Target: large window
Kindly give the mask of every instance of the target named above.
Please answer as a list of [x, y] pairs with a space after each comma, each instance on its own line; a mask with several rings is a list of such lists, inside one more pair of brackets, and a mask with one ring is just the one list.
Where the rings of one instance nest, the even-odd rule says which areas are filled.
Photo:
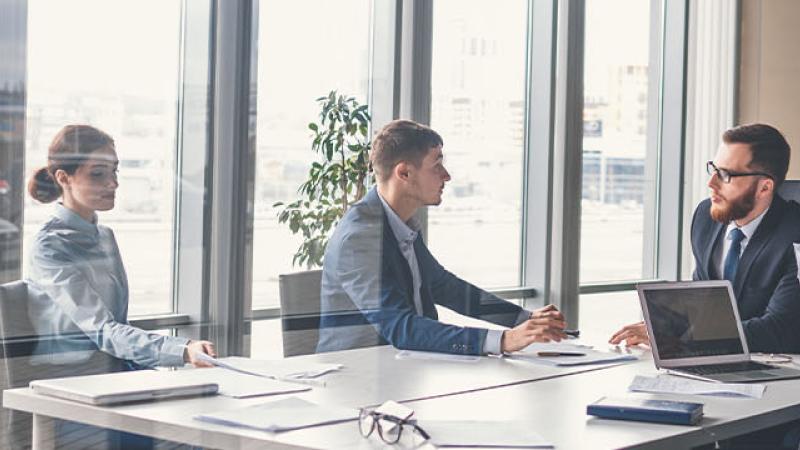
[[434, 3], [431, 111], [431, 126], [443, 136], [445, 164], [453, 178], [444, 190], [442, 205], [428, 208], [429, 244], [434, 254], [445, 267], [464, 278], [484, 286], [518, 286], [520, 282], [523, 154], [524, 146], [526, 32], [527, 2], [521, 0], [497, 2], [451, 0], [438, 0]]
[[314, 156], [311, 150], [311, 134], [307, 124], [317, 120], [319, 111], [315, 100], [333, 90], [355, 97], [362, 104], [366, 103], [369, 84], [369, 64], [371, 0], [281, 2], [268, 0], [259, 2], [258, 70], [256, 168], [253, 250], [253, 308], [277, 307], [279, 303], [278, 275], [306, 269], [292, 265], [293, 256], [301, 242], [301, 236], [292, 234], [287, 224], [279, 224], [277, 218], [279, 209], [272, 207], [275, 202], [290, 202], [298, 198], [298, 188], [306, 178]]
[[[662, 245], [670, 229], [664, 193], [677, 192], [683, 113], [681, 87], [671, 82], [684, 60], [679, 53], [665, 51], [681, 39], [674, 24], [686, 22], [680, 6], [659, 0], [593, 0], [585, 3], [525, 1], [445, 0], [412, 5], [361, 0], [281, 2], [274, 0], [247, 2], [164, 0], [29, 0], [19, 22], [28, 27], [14, 41], [26, 62], [17, 68], [3, 58], [0, 67], [19, 71], [18, 83], [0, 84], [0, 106], [25, 104], [26, 108], [4, 108], [0, 113], [25, 115], [11, 126], [0, 122], [0, 136], [17, 139], [13, 156], [0, 154], [0, 216], [29, 242], [53, 208], [22, 197], [22, 176], [45, 164], [48, 144], [59, 129], [68, 123], [90, 123], [114, 136], [121, 161], [117, 208], [99, 218], [116, 233], [131, 285], [130, 314], [179, 313], [151, 327], [167, 328], [191, 322], [203, 334], [223, 322], [237, 337], [249, 330], [227, 316], [253, 307], [255, 319], [277, 318], [279, 275], [307, 269], [292, 262], [302, 238], [279, 221], [275, 203], [294, 201], [315, 157], [308, 123], [318, 119], [318, 98], [334, 90], [370, 104], [380, 126], [396, 116], [424, 118], [430, 110], [430, 124], [444, 139], [445, 164], [452, 176], [440, 206], [427, 208], [425, 220], [428, 246], [447, 269], [485, 288], [531, 286], [544, 301], [559, 297], [574, 280], [553, 269], [562, 268], [585, 284], [662, 277], [662, 257], [677, 247]], [[556, 209], [575, 180], [558, 176], [578, 156], [564, 151], [565, 137], [576, 130], [565, 118], [580, 105], [564, 105], [579, 83], [561, 83], [573, 42], [563, 37], [584, 35], [583, 109], [581, 255], [573, 255], [564, 243], [578, 238]], [[277, 350], [278, 320], [253, 322], [254, 355]], [[255, 141], [240, 136], [239, 112], [254, 118]], [[19, 256], [3, 250], [1, 267], [14, 269], [5, 279], [18, 278]], [[233, 54], [258, 68], [253, 81], [241, 69], [249, 64], [215, 64]], [[247, 55], [229, 51], [242, 43], [255, 45]], [[255, 180], [249, 180], [251, 149], [255, 147]], [[252, 246], [252, 266], [229, 256], [248, 255]], [[233, 206], [224, 203], [231, 198], [248, 200]], [[250, 288], [235, 296], [229, 286]], [[585, 21], [574, 21], [577, 9], [585, 13]], [[247, 348], [234, 339], [229, 349]], [[240, 276], [253, 284], [230, 282]], [[255, 85], [251, 99], [242, 94]]]
[[[68, 124], [85, 123], [101, 128], [114, 138], [119, 159], [119, 186], [115, 210], [99, 214], [99, 222], [114, 229], [129, 278], [131, 315], [172, 312], [172, 279], [176, 142], [176, 125], [181, 25], [181, 2], [177, 0], [145, 0], [136, 2], [117, 0], [33, 0], [28, 3], [28, 47], [25, 175], [46, 164], [47, 147], [59, 129]], [[25, 248], [52, 211], [53, 205], [41, 205], [26, 196], [24, 223]]]
[[637, 0], [594, 0], [586, 3], [585, 38], [582, 213], [580, 282], [584, 283], [648, 278], [653, 276], [653, 253], [644, 246], [655, 238], [653, 221], [647, 219], [654, 214], [656, 149], [648, 147], [648, 128], [656, 125], [658, 118], [649, 115], [649, 104], [658, 94], [650, 90], [651, 8], [656, 2]]

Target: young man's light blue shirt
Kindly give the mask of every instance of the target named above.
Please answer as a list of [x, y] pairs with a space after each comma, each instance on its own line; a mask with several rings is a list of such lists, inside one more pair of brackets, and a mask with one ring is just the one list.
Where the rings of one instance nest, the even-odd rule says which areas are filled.
[[[409, 265], [413, 282], [414, 302], [416, 313], [422, 316], [423, 310], [420, 290], [421, 286], [421, 276], [413, 244], [417, 238], [421, 228], [419, 223], [413, 216], [406, 224], [389, 205], [383, 197], [379, 194], [380, 199], [387, 217], [390, 226], [402, 253]], [[503, 330], [489, 329], [482, 347], [483, 354], [502, 354], [502, 342]], [[520, 324], [530, 317], [530, 311], [522, 310], [515, 323]]]
[[[55, 207], [54, 215], [35, 236], [31, 247], [27, 280], [33, 292], [40, 292], [45, 295], [32, 295], [31, 314], [38, 333], [55, 339], [54, 352], [45, 356], [50, 364], [77, 364], [89, 359], [97, 349], [120, 359], [131, 361], [141, 366], [179, 366], [184, 364], [183, 355], [188, 339], [161, 335], [144, 331], [128, 324], [128, 282], [114, 234], [109, 228], [88, 221], [60, 204]], [[82, 334], [90, 339], [74, 339]]]

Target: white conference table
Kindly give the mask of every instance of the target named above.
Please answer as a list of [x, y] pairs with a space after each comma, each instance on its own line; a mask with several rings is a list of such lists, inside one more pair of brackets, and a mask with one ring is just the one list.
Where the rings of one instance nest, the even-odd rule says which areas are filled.
[[[752, 399], [725, 397], [633, 393], [626, 390], [635, 375], [655, 375], [657, 371], [649, 357], [639, 361], [599, 371], [589, 372], [469, 394], [409, 403], [423, 428], [426, 419], [471, 420], [523, 420], [558, 449], [609, 449], [626, 448], [649, 449], [674, 449], [689, 448], [737, 436], [776, 425], [800, 419], [800, 380], [788, 380], [769, 383], [762, 399]], [[704, 404], [704, 419], [696, 426], [684, 426], [600, 419], [586, 415], [586, 405], [604, 396], [654, 398], [699, 402]]]
[[[655, 375], [657, 371], [650, 358], [597, 371], [586, 372], [459, 395], [448, 396], [405, 403], [413, 409], [419, 425], [424, 428], [426, 420], [456, 420], [485, 422], [486, 427], [493, 421], [523, 421], [558, 449], [619, 449], [624, 448], [647, 449], [686, 449], [730, 438], [795, 420], [800, 420], [800, 380], [788, 380], [769, 383], [763, 398], [755, 399], [724, 397], [631, 393], [626, 390], [635, 375]], [[586, 415], [586, 405], [604, 396], [670, 399], [704, 403], [704, 419], [696, 426], [685, 426], [600, 419]], [[284, 433], [281, 442], [306, 447], [353, 448], [380, 448], [378, 438], [362, 439], [353, 422], [319, 428], [315, 434], [306, 430]]]
[[[687, 448], [800, 418], [800, 381], [771, 382], [763, 399], [756, 400], [703, 397], [698, 401], [705, 403], [706, 417], [698, 427], [603, 420], [585, 416], [585, 405], [604, 395], [650, 395], [626, 393], [626, 389], [634, 375], [656, 373], [650, 359], [616, 366], [586, 366], [569, 370], [497, 358], [483, 358], [477, 363], [395, 359], [396, 350], [389, 347], [371, 348], [302, 357], [310, 360], [342, 363], [346, 367], [340, 372], [326, 376], [327, 385], [299, 395], [312, 401], [356, 407], [379, 404], [388, 399], [408, 401], [422, 427], [426, 420], [524, 420], [559, 449], [588, 448]], [[264, 397], [240, 400], [218, 396], [109, 407], [96, 407], [35, 394], [30, 389], [22, 388], [4, 392], [4, 407], [34, 413], [34, 443], [39, 449], [53, 445], [53, 418], [67, 419], [102, 427], [116, 429], [204, 447], [232, 449], [261, 448], [381, 448], [378, 438], [362, 439], [353, 422], [276, 434], [206, 423], [191, 418], [197, 414], [261, 403], [276, 397]], [[658, 396], [680, 398], [697, 401], [698, 397]]]
[[[579, 366], [567, 368], [554, 367], [497, 357], [483, 357], [475, 362], [438, 360], [396, 359], [398, 351], [389, 345], [352, 350], [294, 357], [308, 361], [343, 364], [343, 370], [323, 376], [327, 385], [296, 395], [315, 402], [356, 408], [379, 405], [387, 400], [404, 401], [427, 399], [522, 383], [602, 369], [612, 365]], [[215, 427], [213, 435], [197, 432], [213, 428], [208, 424], [192, 419], [194, 415], [269, 401], [275, 397], [235, 399], [220, 396], [100, 408], [35, 394], [28, 387], [4, 391], [3, 407], [34, 413], [34, 444], [39, 448], [48, 448], [46, 443], [53, 441], [53, 424], [50, 418], [64, 419], [196, 445], [218, 448], [240, 448], [250, 442], [264, 444], [264, 440], [276, 440], [270, 433], [250, 432], [229, 427]]]

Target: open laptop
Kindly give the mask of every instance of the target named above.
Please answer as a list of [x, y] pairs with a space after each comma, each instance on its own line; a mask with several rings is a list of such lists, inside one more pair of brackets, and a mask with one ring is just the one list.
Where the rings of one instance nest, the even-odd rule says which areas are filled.
[[793, 378], [800, 378], [800, 370], [770, 365], [752, 361], [750, 355], [730, 282], [726, 280], [716, 281], [676, 282], [641, 285], [637, 286], [656, 366], [677, 374], [709, 381], [726, 382], [745, 382], [768, 381]]
[[159, 370], [145, 370], [31, 381], [30, 386], [34, 392], [93, 405], [109, 405], [139, 401], [167, 399], [181, 397], [217, 394], [219, 384], [206, 381], [199, 381], [193, 372], [199, 369], [173, 371]]

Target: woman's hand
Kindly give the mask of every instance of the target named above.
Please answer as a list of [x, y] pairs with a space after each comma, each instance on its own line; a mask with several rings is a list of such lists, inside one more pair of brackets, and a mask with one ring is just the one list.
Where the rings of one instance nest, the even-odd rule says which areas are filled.
[[199, 359], [198, 355], [201, 353], [216, 358], [217, 355], [214, 346], [212, 342], [203, 340], [197, 341], [191, 341], [186, 345], [184, 355], [184, 361], [191, 364], [195, 367], [213, 367], [213, 365], [205, 361]]

